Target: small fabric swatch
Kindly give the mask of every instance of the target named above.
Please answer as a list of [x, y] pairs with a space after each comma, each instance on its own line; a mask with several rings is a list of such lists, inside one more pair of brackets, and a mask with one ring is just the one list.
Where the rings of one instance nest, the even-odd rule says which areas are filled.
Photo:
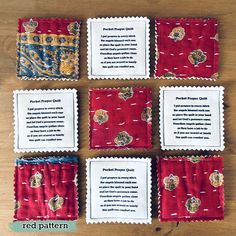
[[78, 217], [78, 197], [77, 182], [78, 162], [78, 158], [74, 156], [55, 157], [51, 156], [52, 157], [22, 158], [16, 159], [15, 176], [14, 175], [15, 181], [14, 187], [15, 193], [15, 209], [14, 220], [20, 221], [37, 220], [76, 220]]
[[18, 20], [17, 49], [17, 77], [24, 79], [77, 79], [79, 75], [79, 44], [80, 24], [80, 20], [76, 19], [43, 18], [37, 18], [25, 19], [23, 18]]
[[191, 157], [170, 157], [160, 158], [157, 164], [158, 174], [159, 204], [159, 213], [160, 221], [199, 221], [222, 220], [224, 219], [224, 190], [223, 161], [223, 157], [219, 156], [193, 156]]
[[90, 149], [112, 149], [135, 148], [152, 148], [151, 140], [152, 120], [152, 104], [151, 89], [147, 88], [133, 88], [128, 88], [92, 89], [89, 90], [90, 98], [89, 114], [90, 118]]
[[215, 80], [218, 76], [219, 50], [218, 41], [218, 25], [217, 20], [213, 19], [195, 18], [156, 18], [156, 64], [155, 77], [161, 79], [211, 79]]
[[87, 170], [87, 188], [86, 223], [112, 223], [151, 224], [151, 158], [111, 157], [99, 157], [97, 158], [88, 159], [86, 164]]
[[148, 79], [150, 74], [149, 59], [149, 44], [150, 38], [149, 19], [146, 17], [116, 17], [112, 18], [91, 18], [87, 20], [88, 40], [88, 79]]

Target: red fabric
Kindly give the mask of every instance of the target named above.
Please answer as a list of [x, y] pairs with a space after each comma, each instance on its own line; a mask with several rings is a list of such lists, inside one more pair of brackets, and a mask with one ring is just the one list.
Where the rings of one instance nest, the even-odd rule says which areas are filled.
[[[70, 34], [67, 28], [70, 22], [76, 22], [80, 23], [80, 20], [78, 19], [71, 19], [51, 18], [31, 18], [34, 21], [38, 23], [38, 25], [36, 28], [34, 33], [43, 34], [49, 34], [66, 35], [70, 35]], [[26, 32], [25, 28], [23, 25], [24, 22], [29, 22], [30, 18], [23, 18], [22, 18], [18, 20], [18, 33], [22, 33]]]
[[[166, 73], [174, 74], [174, 77], [179, 78], [186, 78], [190, 77], [205, 78], [217, 77], [219, 56], [218, 36], [217, 25], [217, 20], [213, 19], [200, 19], [188, 18], [184, 19], [164, 18], [156, 19], [156, 45], [158, 53], [157, 58], [156, 71], [155, 73], [156, 77], [166, 77], [167, 79]], [[195, 65], [190, 62], [188, 58], [191, 52], [198, 49], [202, 50], [206, 56], [206, 61]], [[174, 40], [171, 34], [172, 30], [176, 27], [182, 27], [185, 33], [182, 39]]]
[[[77, 189], [74, 182], [78, 167], [78, 163], [62, 163], [60, 164], [49, 163], [45, 164], [28, 164], [20, 165], [16, 166], [15, 171], [15, 194], [16, 202], [20, 204], [20, 208], [15, 210], [14, 220], [22, 221], [29, 220], [74, 220], [78, 218], [78, 206]], [[48, 204], [50, 199], [58, 195], [64, 199], [64, 202], [61, 208], [55, 211], [50, 210], [50, 208]], [[41, 173], [43, 178], [42, 185], [36, 188], [32, 188], [30, 185], [30, 178], [37, 172]]]
[[[90, 89], [90, 106], [89, 110], [90, 122], [90, 149], [105, 149], [112, 148], [116, 149], [129, 148], [152, 148], [151, 139], [151, 131], [152, 127], [151, 118], [150, 116], [148, 122], [142, 119], [141, 115], [145, 108], [152, 109], [152, 104], [151, 89], [147, 88], [131, 88], [133, 92], [133, 96], [125, 100], [119, 97], [119, 94], [122, 88], [114, 88], [110, 89]], [[108, 118], [104, 123], [100, 124], [94, 120], [94, 115], [99, 108], [107, 112]], [[124, 145], [117, 145], [115, 140], [119, 132], [125, 132], [125, 134], [129, 134], [130, 140]]]
[[[222, 174], [223, 170], [223, 157], [202, 157], [201, 161], [197, 163], [192, 163], [187, 157], [182, 157], [180, 158], [174, 158], [170, 159], [166, 158], [160, 158], [157, 164], [158, 172], [159, 193], [160, 201], [160, 221], [192, 221], [201, 220], [205, 221], [210, 220], [222, 220], [224, 217], [224, 189], [223, 184], [217, 187], [213, 187], [209, 179], [210, 175], [216, 170]], [[172, 174], [179, 177], [179, 183], [177, 187], [171, 191], [167, 190], [164, 185], [164, 178]], [[185, 206], [187, 199], [193, 197], [200, 199], [201, 203], [198, 210], [194, 213], [190, 213]]]

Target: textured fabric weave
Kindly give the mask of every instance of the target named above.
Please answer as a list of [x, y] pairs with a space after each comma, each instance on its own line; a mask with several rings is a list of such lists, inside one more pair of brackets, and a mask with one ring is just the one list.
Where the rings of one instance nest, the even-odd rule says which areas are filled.
[[78, 218], [78, 202], [77, 181], [78, 161], [77, 157], [70, 156], [66, 157], [52, 157], [42, 158], [18, 159], [16, 160], [15, 175], [15, 204], [16, 202], [15, 209], [14, 220], [22, 221], [29, 220], [74, 220]]
[[90, 118], [90, 149], [103, 149], [112, 148], [116, 149], [129, 148], [152, 148], [151, 140], [152, 118], [152, 104], [151, 89], [147, 88], [114, 88], [110, 89], [90, 89], [90, 108], [89, 112]]
[[17, 46], [17, 76], [26, 79], [38, 78], [39, 79], [74, 79], [78, 78], [79, 38], [80, 20], [68, 19], [57, 19], [52, 18], [48, 19], [40, 18], [33, 18], [31, 19], [19, 19], [18, 23]]
[[217, 31], [218, 24], [216, 19], [208, 19], [182, 18], [178, 19], [172, 18], [156, 18], [156, 41], [157, 59], [155, 76], [158, 78], [167, 78], [184, 79], [194, 77], [194, 78], [215, 79], [218, 77], [219, 47], [218, 44], [218, 29]]
[[224, 217], [224, 196], [223, 173], [223, 157], [211, 157], [213, 156], [206, 157], [200, 156], [202, 157], [194, 157], [160, 158], [157, 164], [158, 174], [160, 209], [160, 221], [195, 221], [222, 220]]

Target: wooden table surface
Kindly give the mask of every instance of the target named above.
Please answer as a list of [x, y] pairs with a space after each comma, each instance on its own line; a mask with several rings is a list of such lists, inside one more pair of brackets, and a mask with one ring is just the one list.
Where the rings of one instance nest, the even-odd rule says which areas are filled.
[[[16, 89], [76, 88], [79, 92], [80, 120], [79, 124], [80, 142], [80, 149], [76, 154], [80, 157], [79, 182], [80, 219], [77, 224], [77, 231], [73, 233], [57, 233], [58, 236], [67, 235], [98, 236], [167, 235], [200, 235], [215, 236], [219, 235], [230, 236], [236, 235], [236, 108], [234, 108], [236, 99], [236, 0], [199, 0], [195, 1], [181, 0], [118, 0], [114, 1], [104, 0], [39, 0], [0, 0], [0, 107], [0, 236], [19, 235], [19, 233], [10, 232], [8, 224], [12, 221], [13, 209], [13, 179], [14, 161], [17, 156], [13, 151], [13, 124], [12, 101], [12, 91]], [[177, 227], [176, 223], [160, 223], [157, 218], [156, 177], [155, 171], [153, 171], [153, 220], [151, 225], [100, 224], [87, 225], [85, 221], [85, 198], [86, 192], [85, 177], [85, 158], [103, 155], [151, 156], [155, 160], [155, 156], [163, 153], [160, 149], [158, 126], [158, 99], [159, 87], [164, 85], [221, 85], [225, 87], [225, 141], [226, 147], [223, 152], [209, 152], [211, 154], [222, 154], [225, 158], [224, 162], [225, 168], [225, 220], [220, 222], [198, 223], [180, 223]], [[151, 71], [153, 76], [154, 64], [154, 20], [155, 16], [166, 17], [216, 17], [220, 23], [220, 78], [217, 82], [192, 80], [186, 81], [160, 80], [154, 80], [152, 76], [150, 80], [128, 81], [109, 80], [91, 81], [87, 79], [86, 50], [86, 19], [90, 17], [109, 16], [148, 16], [151, 20]], [[148, 152], [133, 151], [88, 151], [88, 100], [87, 93], [89, 87], [112, 87], [115, 86], [151, 86], [154, 91], [153, 141], [155, 146]], [[31, 16], [46, 17], [79, 17], [82, 21], [80, 49], [80, 81], [22, 81], [17, 79], [15, 74], [16, 58], [16, 41], [17, 21], [18, 17], [33, 17]], [[208, 152], [188, 152], [181, 150], [177, 152], [165, 152], [165, 154], [208, 154]], [[54, 233], [23, 233], [23, 235], [52, 235]]]

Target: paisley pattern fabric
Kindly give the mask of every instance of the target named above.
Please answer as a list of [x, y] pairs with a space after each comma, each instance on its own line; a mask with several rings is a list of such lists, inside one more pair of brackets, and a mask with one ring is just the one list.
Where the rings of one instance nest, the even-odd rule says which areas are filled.
[[151, 140], [152, 120], [152, 104], [151, 89], [147, 88], [134, 88], [129, 87], [129, 88], [92, 89], [90, 89], [89, 94], [90, 104], [89, 108], [90, 124], [90, 149], [113, 149], [136, 148], [151, 148], [152, 146]]
[[161, 79], [187, 79], [191, 78], [212, 79], [217, 79], [218, 75], [219, 54], [218, 35], [218, 25], [217, 20], [213, 19], [195, 18], [156, 18], [156, 56], [155, 77]]
[[217, 156], [198, 156], [197, 158], [191, 157], [168, 157], [160, 158], [157, 163], [159, 195], [159, 206], [160, 208], [159, 217], [161, 221], [199, 221], [220, 220], [224, 219], [224, 196], [223, 173], [223, 157]]
[[14, 221], [43, 220], [74, 220], [78, 218], [78, 196], [77, 183], [78, 161], [77, 157], [73, 156], [64, 156], [66, 157], [24, 158], [20, 158], [16, 160], [15, 175], [15, 182], [14, 186], [15, 192], [15, 206]]
[[31, 19], [19, 19], [18, 25], [17, 44], [17, 76], [21, 78], [28, 79], [77, 79], [79, 74], [78, 64], [79, 52], [79, 30], [80, 22], [79, 20], [61, 19], [52, 19], [35, 18]]

